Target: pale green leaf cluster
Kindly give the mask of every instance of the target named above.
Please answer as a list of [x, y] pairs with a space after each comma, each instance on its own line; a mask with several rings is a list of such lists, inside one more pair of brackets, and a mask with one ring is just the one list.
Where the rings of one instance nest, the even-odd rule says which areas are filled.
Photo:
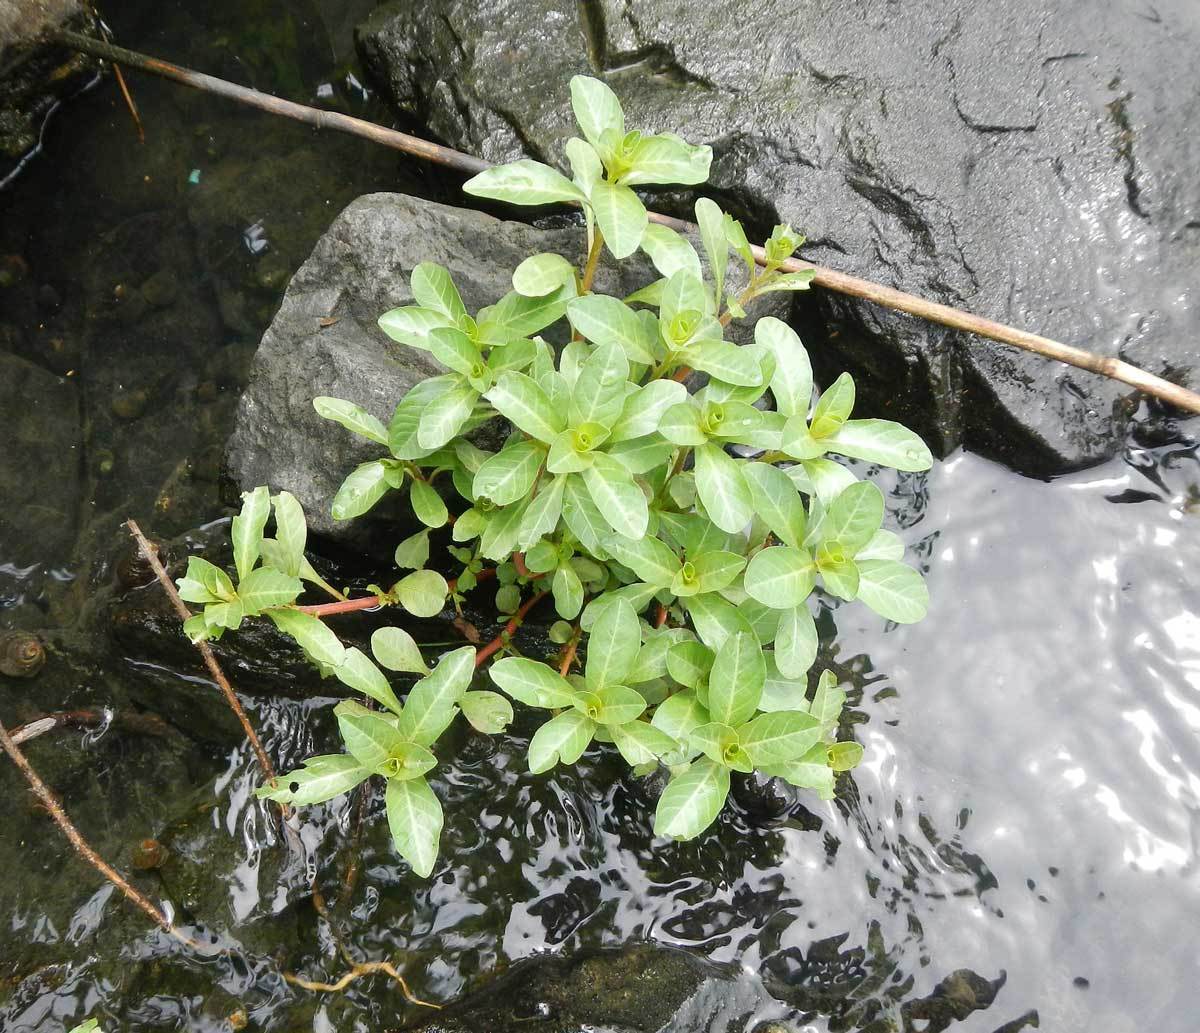
[[[469, 647], [446, 654], [431, 673], [411, 636], [395, 626], [374, 633], [370, 656], [343, 644], [321, 619], [292, 605], [311, 569], [304, 557], [304, 518], [286, 492], [274, 499], [276, 537], [263, 537], [271, 503], [264, 488], [250, 494], [232, 529], [237, 584], [221, 569], [195, 559], [180, 587], [206, 608], [193, 627], [212, 637], [249, 616], [268, 615], [319, 667], [380, 708], [346, 700], [335, 708], [346, 754], [315, 757], [262, 792], [297, 806], [329, 800], [374, 775], [387, 780], [387, 816], [398, 849], [420, 875], [433, 870], [443, 812], [427, 779], [436, 762], [431, 749], [459, 712], [483, 734], [504, 731], [514, 715], [510, 700], [549, 713], [527, 746], [533, 774], [575, 762], [592, 746], [615, 749], [638, 775], [664, 765], [672, 774], [654, 819], [657, 833], [678, 839], [699, 836], [725, 805], [732, 772], [760, 772], [831, 797], [836, 774], [857, 764], [862, 748], [836, 739], [845, 695], [830, 672], [814, 672], [818, 642], [811, 595], [861, 602], [888, 620], [908, 624], [925, 616], [928, 592], [897, 536], [884, 528], [885, 497], [835, 456], [916, 472], [932, 465], [930, 452], [917, 436], [892, 421], [853, 418], [855, 383], [845, 373], [814, 398], [812, 363], [796, 332], [777, 318], [758, 319], [751, 345], [726, 340], [727, 327], [759, 293], [807, 288], [812, 274], [783, 268], [803, 240], [787, 226], [776, 227], [757, 258], [740, 223], [704, 197], [695, 206], [699, 245], [648, 219], [634, 186], [703, 183], [712, 154], [675, 136], [628, 131], [617, 97], [599, 81], [577, 76], [570, 91], [581, 134], [566, 145], [572, 177], [527, 159], [489, 170], [467, 184], [470, 193], [516, 204], [575, 203], [583, 207], [592, 248], [582, 271], [555, 253], [532, 255], [513, 270], [513, 292], [471, 315], [446, 269], [424, 262], [410, 274], [413, 304], [384, 314], [379, 324], [393, 340], [431, 353], [449, 372], [420, 382], [399, 401], [388, 425], [350, 401], [319, 397], [316, 411], [385, 451], [351, 472], [331, 503], [336, 519], [364, 514], [391, 490], [407, 488], [409, 507], [425, 529], [398, 543], [394, 562], [404, 574], [379, 600], [430, 617], [494, 575], [496, 609], [513, 627], [542, 590], [559, 619], [549, 636], [565, 650], [552, 663], [521, 656], [503, 632], [489, 673], [498, 691], [470, 689], [475, 653]], [[643, 249], [660, 278], [623, 300], [589, 288], [600, 241], [619, 259]], [[493, 453], [471, 442], [470, 431], [495, 418], [508, 435]], [[402, 704], [381, 669], [422, 676]], [[741, 291], [729, 290], [731, 254], [746, 267]], [[431, 533], [448, 551], [431, 565]]]
[[[385, 780], [388, 820], [398, 851], [421, 877], [429, 876], [436, 861], [443, 818], [441, 805], [426, 778], [437, 762], [431, 748], [461, 710], [472, 724], [486, 732], [501, 732], [513, 717], [510, 705], [496, 693], [469, 690], [474, 671], [474, 650], [469, 646], [444, 654], [435, 668], [414, 684], [401, 704], [377, 665], [357, 649], [346, 649], [335, 673], [344, 683], [374, 700], [383, 709], [372, 709], [348, 698], [333, 708], [347, 753], [311, 757], [303, 766], [260, 788], [257, 796], [299, 806], [317, 804], [348, 792], [367, 778], [378, 776]], [[378, 630], [372, 638], [372, 652], [379, 665], [400, 670], [426, 670], [418, 650], [404, 632], [395, 627]]]
[[[244, 493], [241, 512], [232, 519], [231, 534], [237, 583], [223, 570], [199, 556], [190, 557], [185, 576], [178, 581], [178, 593], [185, 602], [203, 605], [203, 609], [185, 622], [184, 631], [193, 642], [220, 638], [226, 630], [237, 630], [245, 618], [273, 613], [278, 608], [291, 606], [302, 592], [302, 580], [324, 584], [303, 555], [308, 534], [302, 508], [291, 494], [283, 491], [272, 499], [266, 486]], [[274, 509], [276, 536], [269, 538], [264, 533]]]
[[[473, 195], [518, 205], [577, 204], [584, 209], [590, 246], [603, 241], [616, 259], [626, 258], [639, 248], [648, 229], [648, 211], [632, 188], [641, 185], [700, 184], [707, 180], [712, 157], [711, 147], [692, 145], [673, 133], [647, 134], [635, 129], [627, 130], [624, 113], [617, 97], [607, 85], [591, 77], [577, 76], [571, 80], [571, 102], [582, 136], [569, 139], [566, 148], [572, 179], [543, 163], [526, 159], [486, 170], [465, 183], [464, 190]], [[561, 285], [566, 271], [549, 256], [536, 256], [520, 266], [514, 276], [514, 285], [519, 292], [543, 295]]]

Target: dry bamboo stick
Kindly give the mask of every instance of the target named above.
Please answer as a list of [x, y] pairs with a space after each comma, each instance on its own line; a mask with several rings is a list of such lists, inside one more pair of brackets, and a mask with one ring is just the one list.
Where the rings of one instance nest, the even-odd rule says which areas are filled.
[[[913, 295], [906, 292], [792, 258], [783, 267], [790, 271], [815, 270], [814, 283], [828, 290], [860, 298], [914, 316], [1059, 361], [1122, 382], [1190, 412], [1200, 413], [1200, 394], [1116, 358], [1103, 356]], [[146, 71], [203, 91], [220, 95], [271, 113], [289, 117], [321, 129], [332, 129], [358, 136], [459, 171], [474, 174], [491, 166], [488, 162], [440, 145], [343, 114], [309, 107], [166, 62], [77, 33], [61, 30], [56, 37], [69, 46], [97, 57]], [[691, 229], [690, 223], [652, 212], [650, 219], [677, 229]], [[766, 262], [761, 248], [753, 249], [758, 263]]]

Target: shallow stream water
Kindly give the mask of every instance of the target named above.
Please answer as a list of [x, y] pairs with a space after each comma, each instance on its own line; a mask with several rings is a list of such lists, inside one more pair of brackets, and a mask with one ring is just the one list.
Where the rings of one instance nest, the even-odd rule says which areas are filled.
[[[129, 514], [168, 538], [222, 517], [214, 468], [251, 355], [290, 275], [336, 212], [359, 193], [391, 188], [450, 198], [456, 184], [360, 142], [319, 134], [142, 77], [130, 77], [148, 132], [141, 147], [110, 81], [66, 109], [47, 130], [45, 150], [0, 198], [0, 254], [20, 256], [20, 281], [0, 289], [0, 348], [46, 372], [30, 380], [0, 467], [7, 516], [0, 523], [0, 624], [49, 629], [55, 649], [43, 674], [29, 682], [0, 681], [0, 714], [9, 726], [51, 710], [91, 707], [111, 712], [101, 728], [63, 730], [30, 743], [28, 753], [101, 853], [126, 869], [145, 836], [168, 844], [170, 861], [133, 877], [142, 889], [231, 951], [206, 959], [182, 951], [129, 910], [67, 848], [9, 770], [0, 776], [0, 1030], [58, 1032], [94, 1013], [112, 1030], [380, 1030], [427, 1018], [383, 980], [364, 980], [333, 996], [294, 988], [282, 974], [329, 980], [343, 972], [331, 929], [361, 958], [397, 960], [417, 996], [440, 1003], [481, 987], [519, 959], [650, 942], [705, 960], [708, 979], [674, 1021], [676, 1030], [739, 1030], [778, 1020], [791, 1030], [954, 1031], [1197, 1029], [1200, 966], [1200, 599], [1200, 464], [1193, 425], [1173, 430], [1146, 416], [1119, 461], [1044, 483], [959, 452], [923, 476], [879, 474], [892, 517], [927, 572], [933, 607], [922, 625], [889, 628], [862, 607], [822, 604], [823, 657], [852, 688], [849, 727], [867, 754], [830, 805], [814, 800], [765, 825], [733, 807], [702, 840], [671, 846], [650, 835], [651, 800], [599, 749], [554, 777], [526, 774], [521, 759], [526, 726], [493, 743], [464, 735], [447, 745], [436, 786], [448, 812], [440, 865], [430, 881], [415, 880], [390, 849], [380, 799], [371, 800], [357, 845], [353, 803], [339, 800], [304, 815], [298, 850], [279, 843], [268, 811], [251, 797], [258, 774], [246, 750], [209, 715], [220, 707], [196, 664], [151, 658], [118, 647], [97, 607], [125, 544], [118, 525]], [[349, 32], [368, 4], [155, 5], [112, 12], [120, 41], [266, 90], [387, 121], [355, 66]], [[281, 768], [334, 746], [329, 704], [315, 675], [288, 698], [253, 695], [247, 702]], [[545, 1001], [513, 998], [510, 1027], [538, 1029]], [[203, 698], [191, 720], [166, 699]], [[342, 888], [352, 856], [360, 868], [348, 900]], [[313, 902], [313, 879], [329, 904], [330, 924]], [[130, 724], [127, 715], [163, 713], [160, 724]]]

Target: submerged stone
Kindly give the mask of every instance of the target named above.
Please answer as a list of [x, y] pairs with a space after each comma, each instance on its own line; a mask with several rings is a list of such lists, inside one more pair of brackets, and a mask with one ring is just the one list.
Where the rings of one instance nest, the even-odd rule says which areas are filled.
[[[387, 3], [359, 28], [360, 50], [397, 105], [441, 140], [495, 162], [526, 156], [557, 162], [567, 138], [575, 134], [567, 85], [573, 74], [599, 75], [622, 97], [629, 127], [671, 130], [715, 148], [710, 188], [729, 207], [761, 229], [779, 218], [808, 234], [807, 259], [1160, 372], [1195, 387], [1200, 305], [1191, 284], [1200, 256], [1200, 188], [1188, 150], [1200, 126], [1191, 70], [1200, 40], [1200, 8], [1188, 0], [1173, 0], [1150, 15], [1113, 3], [1047, 6], [1039, 0], [1007, 0], [989, 5], [923, 0], [899, 10], [888, 0], [814, 7], [773, 0], [752, 5], [603, 0], [571, 9], [545, 2], [438, 0], [426, 5]], [[861, 413], [911, 422], [943, 454], [962, 444], [1028, 473], [1049, 474], [1097, 463], [1119, 451], [1132, 406], [1125, 385], [842, 295], [819, 290], [798, 298], [796, 316], [825, 383], [846, 367], [858, 378]]]
[[544, 1033], [571, 1033], [587, 1029], [601, 1029], [614, 1033], [653, 1033], [657, 1030], [686, 1027], [674, 1021], [687, 1001], [709, 981], [717, 979], [715, 970], [680, 951], [640, 944], [619, 950], [566, 958], [539, 958], [522, 961], [494, 983], [454, 1004], [428, 1022], [416, 1027], [429, 1033], [500, 1033], [535, 1028]]

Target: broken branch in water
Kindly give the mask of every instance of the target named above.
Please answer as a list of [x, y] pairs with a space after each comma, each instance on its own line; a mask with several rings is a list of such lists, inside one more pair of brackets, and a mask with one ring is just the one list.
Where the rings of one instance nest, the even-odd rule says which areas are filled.
[[[796, 259], [788, 259], [779, 267], [790, 272], [814, 270], [813, 283], [828, 290], [860, 298], [905, 313], [1071, 365], [1130, 385], [1190, 412], [1200, 413], [1200, 395], [1114, 357], [1102, 356], [889, 287]], [[446, 147], [340, 113], [308, 107], [185, 68], [67, 30], [59, 30], [56, 39], [82, 52], [155, 74], [190, 87], [221, 96], [322, 129], [331, 129], [356, 135], [415, 156], [473, 175], [490, 167], [490, 163]], [[691, 231], [696, 228], [690, 223], [651, 211], [649, 219], [677, 230]], [[766, 263], [762, 248], [753, 248], [757, 263]]]
[[19, 744], [29, 741], [61, 727], [102, 727], [112, 721], [136, 733], [164, 737], [171, 733], [171, 727], [154, 714], [125, 714], [99, 709], [83, 709], [79, 710], [53, 712], [26, 722], [10, 730], [10, 734], [14, 743]]
[[311, 981], [290, 972], [283, 974], [286, 982], [311, 991], [330, 992], [340, 992], [357, 979], [382, 972], [394, 980], [399, 986], [406, 1000], [416, 1005], [441, 1011], [444, 1006], [419, 999], [413, 995], [406, 981], [391, 962], [355, 962], [329, 913], [326, 903], [315, 879], [312, 885], [312, 902], [316, 911], [326, 923], [339, 953], [348, 967], [347, 971], [334, 982]]
[[118, 85], [131, 115], [141, 144], [145, 145], [145, 132], [138, 108], [129, 90], [119, 65], [113, 64], [113, 69]]
[[385, 973], [398, 984], [406, 1000], [415, 1005], [440, 1010], [442, 1006], [416, 997], [412, 994], [405, 979], [389, 961], [356, 963], [335, 982], [311, 981], [291, 973], [285, 973], [284, 979], [289, 983], [311, 991], [332, 992], [340, 992], [357, 979], [379, 973]]
[[0, 744], [29, 784], [31, 789], [71, 844], [77, 854], [100, 874], [157, 925], [180, 942], [193, 949], [206, 950], [204, 946], [191, 938], [174, 926], [164, 913], [114, 869], [92, 848], [66, 814], [56, 796], [41, 779], [4, 725], [0, 722]]
[[[239, 722], [255, 753], [265, 781], [269, 782], [275, 779], [276, 775], [274, 768], [231, 685], [221, 669], [211, 648], [206, 641], [195, 642], [209, 671]], [[180, 617], [184, 622], [192, 616], [162, 564], [155, 550], [147, 540], [136, 522], [130, 518], [126, 523], [143, 556], [151, 567]]]

